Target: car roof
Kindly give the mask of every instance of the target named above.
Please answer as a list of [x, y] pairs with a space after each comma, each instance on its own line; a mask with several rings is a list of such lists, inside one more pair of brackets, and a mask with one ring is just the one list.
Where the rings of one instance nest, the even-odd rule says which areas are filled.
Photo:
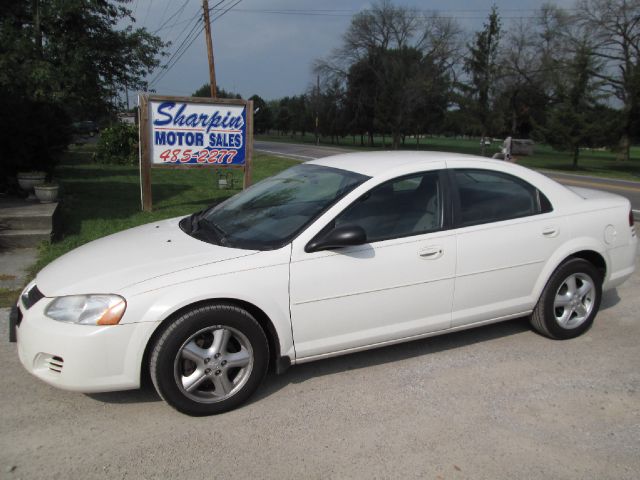
[[417, 170], [429, 168], [429, 164], [447, 162], [448, 164], [456, 160], [470, 160], [500, 164], [505, 162], [486, 159], [478, 156], [443, 152], [428, 152], [422, 151], [418, 152], [398, 151], [380, 151], [376, 152], [358, 152], [335, 155], [310, 161], [305, 163], [336, 168], [351, 171], [372, 177], [397, 169], [411, 165]]
[[541, 189], [545, 195], [551, 195], [554, 200], [567, 201], [579, 199], [579, 195], [547, 176], [523, 166], [513, 163], [479, 156], [445, 152], [405, 151], [379, 151], [377, 152], [361, 152], [341, 154], [310, 161], [305, 163], [336, 168], [356, 172], [374, 178], [390, 178], [394, 176], [435, 169], [442, 168], [442, 164], [446, 164], [446, 168], [481, 168], [503, 172], [517, 176]]

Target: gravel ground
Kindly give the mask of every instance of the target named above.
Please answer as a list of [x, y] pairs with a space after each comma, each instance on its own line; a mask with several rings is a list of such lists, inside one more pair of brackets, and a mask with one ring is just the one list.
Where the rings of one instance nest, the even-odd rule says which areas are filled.
[[36, 262], [37, 258], [37, 248], [20, 248], [22, 249], [0, 250], [0, 288], [4, 288], [12, 290], [22, 288], [27, 282], [30, 266]]
[[[274, 478], [589, 479], [637, 479], [640, 469], [640, 278], [639, 272], [616, 292], [607, 293], [593, 329], [578, 339], [563, 342], [548, 340], [532, 332], [525, 319], [294, 367], [281, 377], [270, 376], [252, 402], [237, 410], [217, 417], [191, 418], [169, 409], [149, 387], [139, 391], [86, 395], [56, 390], [30, 376], [18, 363], [15, 344], [0, 341], [0, 360], [6, 369], [0, 379], [0, 479], [184, 478]], [[0, 312], [2, 331], [6, 332], [7, 310]]]

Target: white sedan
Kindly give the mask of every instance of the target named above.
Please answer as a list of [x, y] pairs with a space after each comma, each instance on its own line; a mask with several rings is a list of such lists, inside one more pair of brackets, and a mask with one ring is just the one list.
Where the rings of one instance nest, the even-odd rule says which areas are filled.
[[86, 393], [138, 388], [147, 371], [161, 397], [181, 412], [193, 415], [220, 413], [238, 406], [257, 389], [270, 366], [279, 374], [291, 365], [530, 315], [534, 329], [552, 339], [571, 339], [591, 328], [604, 291], [623, 283], [633, 273], [637, 241], [628, 199], [593, 190], [567, 188], [538, 173], [513, 164], [457, 154], [380, 152], [341, 155], [300, 164], [261, 182], [218, 205], [185, 218], [156, 222], [102, 238], [76, 249], [47, 266], [25, 290], [12, 317], [21, 362], [28, 371], [55, 387]]

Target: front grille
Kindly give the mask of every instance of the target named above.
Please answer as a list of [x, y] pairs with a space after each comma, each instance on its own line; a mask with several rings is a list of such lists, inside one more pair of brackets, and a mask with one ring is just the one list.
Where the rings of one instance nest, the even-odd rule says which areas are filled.
[[64, 362], [63, 358], [58, 356], [52, 356], [48, 361], [48, 366], [50, 370], [57, 373], [61, 373], [62, 371], [63, 366]]
[[28, 290], [24, 292], [21, 297], [23, 304], [27, 310], [29, 309], [36, 303], [44, 297], [44, 296], [39, 290], [35, 284]]

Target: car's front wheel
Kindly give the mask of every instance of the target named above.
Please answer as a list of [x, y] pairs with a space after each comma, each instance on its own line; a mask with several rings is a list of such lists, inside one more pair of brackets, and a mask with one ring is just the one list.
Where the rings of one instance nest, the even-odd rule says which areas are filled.
[[173, 407], [186, 414], [199, 416], [221, 413], [235, 408], [246, 400], [258, 387], [267, 372], [269, 354], [268, 343], [262, 328], [248, 312], [235, 306], [226, 304], [200, 306], [182, 315], [169, 325], [157, 341], [151, 355], [150, 362], [151, 378], [160, 396]]
[[589, 262], [575, 257], [563, 263], [551, 276], [531, 316], [531, 323], [535, 330], [544, 335], [554, 339], [569, 339], [579, 336], [591, 327], [599, 309], [602, 293], [602, 281], [600, 272]]

